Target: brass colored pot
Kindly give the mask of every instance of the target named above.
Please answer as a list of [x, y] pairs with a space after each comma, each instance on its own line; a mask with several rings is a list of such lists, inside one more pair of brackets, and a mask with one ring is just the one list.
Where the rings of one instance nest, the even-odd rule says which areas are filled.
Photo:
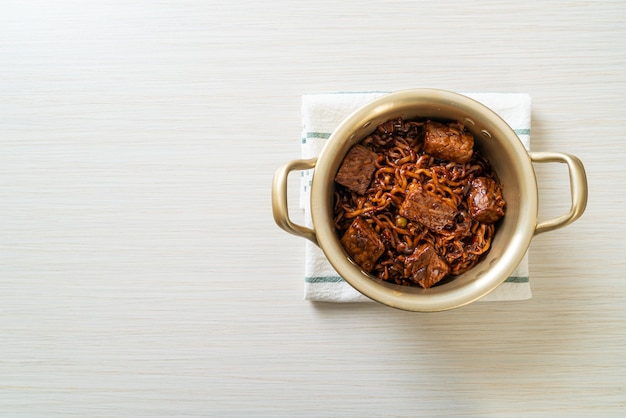
[[[520, 263], [535, 235], [566, 226], [580, 217], [585, 209], [587, 201], [587, 180], [582, 162], [574, 156], [558, 152], [528, 152], [510, 126], [491, 110], [480, 103], [460, 94], [435, 89], [412, 89], [385, 95], [360, 108], [345, 119], [332, 134], [317, 159], [291, 161], [277, 171], [274, 177], [272, 192], [273, 215], [277, 225], [290, 233], [309, 239], [320, 247], [336, 271], [355, 289], [373, 300], [395, 308], [412, 311], [439, 311], [460, 307], [483, 297], [503, 283]], [[489, 252], [475, 267], [446, 283], [426, 289], [389, 284], [367, 274], [347, 256], [334, 231], [333, 216], [334, 177], [349, 148], [370, 134], [380, 124], [396, 117], [409, 118], [437, 118], [461, 121], [474, 136], [477, 145], [490, 162], [503, 185], [504, 197], [507, 203], [507, 211], [497, 230]], [[565, 163], [569, 170], [572, 203], [568, 214], [538, 224], [538, 190], [533, 163], [554, 162]], [[314, 168], [310, 200], [313, 229], [296, 224], [290, 220], [287, 207], [287, 177], [290, 171]]]

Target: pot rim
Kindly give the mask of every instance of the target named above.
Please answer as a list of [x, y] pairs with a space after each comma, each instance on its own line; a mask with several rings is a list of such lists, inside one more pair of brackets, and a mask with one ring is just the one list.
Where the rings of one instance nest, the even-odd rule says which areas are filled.
[[[361, 107], [344, 119], [328, 139], [317, 160], [311, 184], [311, 214], [318, 244], [337, 273], [358, 291], [375, 301], [395, 308], [412, 311], [438, 311], [456, 308], [470, 303], [485, 296], [506, 280], [523, 259], [531, 242], [537, 222], [538, 196], [535, 172], [528, 153], [511, 127], [496, 113], [484, 105], [462, 94], [436, 89], [410, 89], [384, 95]], [[467, 273], [456, 277], [450, 283], [428, 289], [412, 288], [384, 283], [362, 271], [346, 254], [335, 233], [332, 218], [332, 205], [335, 173], [349, 148], [375, 129], [378, 124], [397, 116], [413, 106], [427, 107], [436, 113], [443, 114], [451, 109], [465, 116], [464, 118], [452, 117], [447, 118], [464, 120], [473, 134], [486, 131], [491, 140], [498, 140], [500, 145], [505, 148], [518, 181], [520, 195], [523, 199], [512, 236], [506, 238], [506, 249], [485, 268], [483, 260], [473, 268], [475, 278], [462, 279]]]

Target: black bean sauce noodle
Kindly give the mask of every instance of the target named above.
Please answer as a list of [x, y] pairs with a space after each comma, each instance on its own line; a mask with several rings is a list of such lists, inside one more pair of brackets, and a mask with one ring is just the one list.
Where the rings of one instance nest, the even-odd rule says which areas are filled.
[[[424, 152], [424, 127], [426, 120], [405, 120], [398, 118], [379, 125], [375, 131], [359, 143], [376, 154], [374, 173], [366, 193], [360, 194], [336, 182], [334, 205], [334, 223], [338, 237], [342, 238], [356, 218], [361, 218], [377, 233], [384, 247], [368, 273], [378, 278], [395, 284], [413, 286], [418, 285], [407, 270], [407, 259], [421, 246], [429, 244], [449, 268], [445, 277], [462, 274], [474, 266], [489, 249], [495, 232], [495, 223], [480, 222], [471, 216], [468, 198], [473, 181], [478, 178], [492, 179], [501, 187], [487, 160], [475, 148], [469, 161], [462, 163], [437, 158]], [[454, 224], [440, 230], [434, 230], [419, 222], [401, 215], [400, 209], [408, 194], [417, 187], [426, 195], [435, 197], [444, 204], [455, 209]]]

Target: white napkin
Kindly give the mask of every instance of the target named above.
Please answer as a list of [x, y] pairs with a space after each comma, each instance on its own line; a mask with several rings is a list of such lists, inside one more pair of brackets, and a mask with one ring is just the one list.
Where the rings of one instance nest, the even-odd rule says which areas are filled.
[[[343, 119], [363, 105], [389, 92], [375, 91], [371, 92], [344, 92], [303, 95], [302, 100], [302, 117], [303, 121], [302, 142], [302, 158], [308, 159], [318, 155], [330, 135]], [[312, 301], [337, 302], [363, 302], [372, 300], [357, 291], [341, 278], [318, 247], [306, 239], [305, 289], [305, 299]], [[530, 145], [531, 109], [531, 97], [525, 94], [489, 93], [462, 93], [482, 103], [496, 112], [513, 128], [527, 149]], [[528, 255], [527, 253], [521, 263], [509, 278], [496, 289], [480, 300], [484, 301], [526, 300], [532, 297], [529, 280]], [[312, 176], [312, 170], [301, 172], [301, 187], [300, 204], [304, 210], [305, 222], [310, 228], [311, 222], [309, 195]]]

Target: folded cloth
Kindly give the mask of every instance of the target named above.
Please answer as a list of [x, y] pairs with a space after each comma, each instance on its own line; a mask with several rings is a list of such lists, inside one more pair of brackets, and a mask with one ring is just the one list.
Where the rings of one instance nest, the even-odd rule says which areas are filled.
[[[342, 120], [363, 105], [389, 92], [374, 91], [376, 92], [346, 92], [303, 95], [302, 100], [302, 158], [308, 159], [317, 156], [332, 133]], [[347, 284], [332, 267], [319, 247], [306, 240], [305, 287], [305, 299], [312, 301], [337, 302], [359, 302], [372, 301]], [[527, 150], [530, 144], [531, 107], [531, 97], [525, 94], [489, 93], [462, 93], [467, 96], [482, 103], [500, 115], [514, 130]], [[528, 253], [509, 278], [491, 293], [479, 300], [482, 301], [526, 300], [531, 298], [528, 265]], [[301, 172], [301, 185], [300, 204], [304, 211], [305, 224], [311, 228], [311, 219], [309, 194], [313, 170]]]

